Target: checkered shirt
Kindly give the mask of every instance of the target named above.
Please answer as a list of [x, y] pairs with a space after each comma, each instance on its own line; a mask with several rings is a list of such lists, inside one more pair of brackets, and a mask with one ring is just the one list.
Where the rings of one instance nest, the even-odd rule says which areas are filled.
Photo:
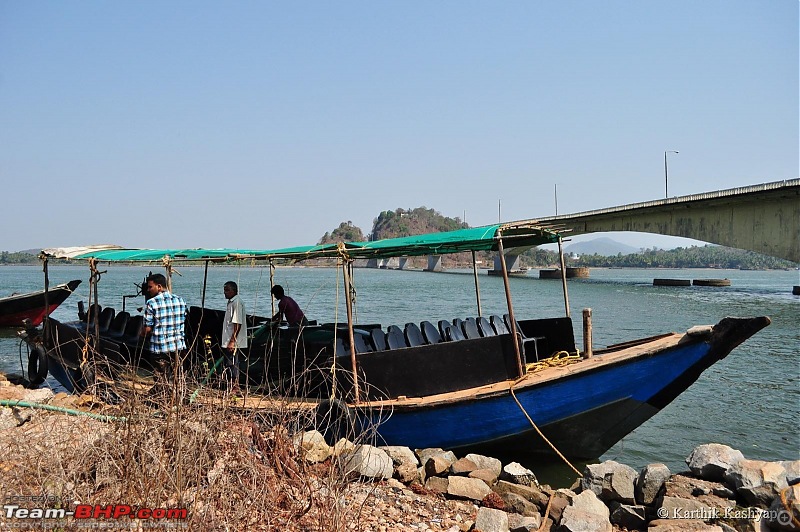
[[185, 349], [184, 325], [187, 309], [185, 302], [182, 297], [164, 291], [147, 301], [145, 311], [145, 325], [153, 330], [150, 337], [150, 351], [154, 353], [169, 353]]

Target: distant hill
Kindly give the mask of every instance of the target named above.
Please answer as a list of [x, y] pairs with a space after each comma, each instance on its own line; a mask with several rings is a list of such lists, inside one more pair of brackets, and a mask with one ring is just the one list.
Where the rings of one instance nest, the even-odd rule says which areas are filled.
[[595, 254], [603, 256], [615, 256], [619, 254], [627, 255], [633, 253], [639, 253], [639, 249], [613, 240], [607, 237], [599, 237], [595, 239], [571, 244], [565, 247], [565, 253], [581, 255], [591, 255]]

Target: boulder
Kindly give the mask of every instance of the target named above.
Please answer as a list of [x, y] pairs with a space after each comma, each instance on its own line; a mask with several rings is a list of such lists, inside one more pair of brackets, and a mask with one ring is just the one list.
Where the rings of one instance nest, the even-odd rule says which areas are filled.
[[730, 468], [725, 475], [725, 480], [747, 504], [767, 508], [779, 494], [781, 490], [788, 486], [786, 479], [786, 471], [781, 463], [742, 459]]
[[629, 466], [612, 461], [606, 461], [599, 464], [587, 465], [581, 484], [582, 490], [590, 490], [602, 500], [607, 502], [616, 501], [627, 504], [634, 504], [635, 500], [634, 488], [638, 475], [634, 469]]
[[323, 461], [331, 456], [332, 450], [325, 440], [324, 436], [318, 430], [311, 430], [295, 436], [294, 442], [304, 460], [310, 463], [318, 463]]
[[783, 490], [779, 496], [775, 498], [768, 510], [761, 518], [774, 530], [789, 531], [797, 532], [800, 528], [800, 484], [795, 484]]
[[343, 453], [353, 451], [355, 448], [355, 444], [349, 440], [345, 438], [341, 438], [333, 445], [332, 450], [332, 455], [337, 457], [342, 455]]
[[537, 532], [541, 524], [542, 517], [538, 514], [534, 516], [525, 516], [513, 513], [509, 513], [508, 516], [508, 526], [510, 532]]
[[646, 528], [649, 516], [648, 507], [641, 505], [627, 505], [612, 501], [611, 505], [610, 522], [630, 530], [637, 530]]
[[448, 492], [449, 483], [449, 479], [444, 477], [432, 477], [427, 479], [424, 485], [426, 490], [432, 491], [436, 493], [445, 494]]
[[464, 457], [476, 465], [476, 469], [488, 469], [493, 471], [499, 477], [502, 470], [502, 462], [498, 459], [478, 454], [470, 453]]
[[565, 508], [562, 514], [558, 530], [565, 532], [612, 532], [612, 526], [609, 519], [609, 510], [597, 496], [593, 491], [585, 491], [573, 497], [569, 506]]
[[528, 486], [534, 485], [538, 486], [538, 482], [533, 472], [516, 462], [512, 462], [503, 467], [499, 477], [500, 480], [504, 480], [516, 484]]
[[30, 420], [31, 419], [33, 410], [28, 408], [21, 409], [17, 408], [0, 407], [0, 430], [3, 430], [17, 427]]
[[509, 532], [509, 523], [508, 514], [503, 511], [489, 508], [481, 507], [478, 511], [474, 526], [474, 530], [479, 530], [482, 532]]
[[715, 525], [710, 525], [701, 520], [696, 520], [686, 519], [677, 521], [671, 520], [658, 519], [649, 523], [647, 532], [723, 532], [722, 527]]
[[418, 482], [422, 481], [419, 472], [419, 468], [409, 464], [395, 465], [393, 478], [396, 478], [405, 484], [410, 484], [416, 481]]
[[47, 388], [37, 388], [39, 389], [25, 390], [22, 395], [22, 401], [32, 402], [37, 403], [41, 403], [45, 404], [49, 402], [54, 398], [55, 394], [51, 389]]
[[786, 480], [788, 485], [794, 485], [800, 483], [800, 460], [796, 460], [792, 461], [784, 461], [778, 462], [783, 466], [786, 471]]
[[715, 481], [721, 481], [725, 473], [729, 469], [740, 460], [744, 459], [743, 454], [739, 451], [725, 445], [716, 443], [710, 443], [695, 447], [687, 458], [686, 462], [693, 474], [703, 479]]
[[425, 463], [425, 474], [426, 478], [437, 476], [446, 476], [450, 469], [451, 463], [441, 456], [431, 456]]
[[547, 505], [549, 497], [537, 487], [520, 485], [500, 480], [491, 488], [505, 500], [506, 494], [511, 493], [518, 495], [535, 504], [541, 509], [544, 509]]
[[423, 468], [430, 457], [437, 456], [442, 457], [451, 464], [457, 460], [455, 454], [451, 451], [445, 451], [440, 448], [427, 448], [423, 449], [416, 449], [414, 452], [420, 463]]
[[478, 469], [475, 463], [470, 460], [466, 458], [462, 458], [451, 464], [449, 470], [451, 475], [469, 476], [470, 473]]
[[720, 517], [720, 513], [719, 509], [711, 507], [695, 499], [688, 499], [666, 495], [658, 501], [658, 506], [656, 513], [659, 519], [678, 520], [681, 522], [689, 520], [711, 521]]
[[506, 510], [524, 516], [532, 517], [533, 516], [540, 516], [540, 511], [538, 506], [517, 494], [508, 492], [502, 498], [506, 506]]
[[402, 464], [409, 464], [415, 467], [421, 465], [415, 453], [410, 448], [403, 446], [381, 446], [379, 448], [387, 453], [392, 460], [395, 466], [398, 466]]
[[465, 477], [455, 476], [448, 477], [447, 495], [454, 498], [471, 500], [476, 501], [480, 501], [492, 492], [492, 489], [487, 486], [482, 480]]
[[386, 452], [376, 447], [368, 445], [358, 445], [354, 451], [342, 455], [343, 462], [343, 468], [346, 475], [351, 475], [355, 474], [361, 477], [379, 479], [387, 479], [391, 478], [394, 470], [392, 460]]
[[665, 482], [669, 479], [671, 474], [669, 469], [665, 464], [658, 463], [656, 464], [649, 464], [642, 469], [635, 483], [635, 501], [640, 504], [651, 505], [655, 500], [664, 487]]
[[498, 479], [497, 475], [492, 470], [486, 469], [478, 469], [469, 473], [467, 476], [471, 478], [477, 478], [483, 480], [488, 486], [493, 486], [497, 483]]

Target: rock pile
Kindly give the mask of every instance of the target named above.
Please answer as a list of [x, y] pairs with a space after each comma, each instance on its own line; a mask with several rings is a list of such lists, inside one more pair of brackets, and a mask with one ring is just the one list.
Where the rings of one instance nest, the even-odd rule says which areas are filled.
[[495, 458], [474, 454], [458, 458], [453, 452], [440, 449], [411, 449], [404, 447], [377, 447], [353, 444], [343, 439], [331, 448], [317, 431], [310, 431], [298, 436], [296, 442], [308, 461], [335, 460], [351, 479], [380, 480], [404, 493], [425, 491], [447, 499], [472, 503], [474, 510], [472, 517], [451, 530], [492, 532], [549, 530], [563, 532], [629, 530], [649, 530], [653, 532], [686, 531], [800, 531], [800, 461], [768, 462], [746, 459], [741, 452], [720, 444], [707, 444], [696, 447], [686, 460], [690, 471], [674, 474], [663, 464], [650, 464], [638, 472], [629, 466], [612, 461], [586, 466], [582, 478], [569, 489], [554, 489], [538, 482], [533, 472], [517, 463], [503, 464]]

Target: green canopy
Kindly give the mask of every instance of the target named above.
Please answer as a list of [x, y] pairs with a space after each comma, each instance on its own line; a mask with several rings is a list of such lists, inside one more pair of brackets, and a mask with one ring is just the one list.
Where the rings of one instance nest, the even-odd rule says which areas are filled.
[[299, 261], [308, 259], [346, 257], [351, 259], [366, 258], [381, 258], [451, 254], [468, 251], [497, 251], [500, 238], [502, 238], [504, 249], [518, 252], [539, 245], [558, 242], [558, 233], [533, 221], [522, 221], [442, 232], [365, 242], [354, 242], [273, 249], [129, 249], [111, 245], [46, 249], [41, 252], [46, 257], [84, 260], [93, 259], [106, 262], [154, 262], [167, 260], [174, 261], [226, 261], [246, 259], [258, 260], [287, 259]]

